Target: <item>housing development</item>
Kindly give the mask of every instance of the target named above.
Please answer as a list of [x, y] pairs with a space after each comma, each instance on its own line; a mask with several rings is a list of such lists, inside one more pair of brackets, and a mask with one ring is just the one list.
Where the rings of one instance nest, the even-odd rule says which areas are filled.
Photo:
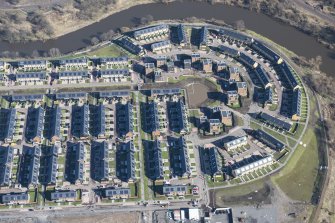
[[[124, 53], [121, 57], [69, 57], [57, 59], [39, 60], [0, 61], [1, 85], [12, 89], [20, 89], [20, 93], [2, 94], [0, 100], [0, 203], [3, 208], [44, 208], [101, 205], [160, 205], [164, 207], [181, 203], [194, 206], [166, 212], [166, 219], [182, 223], [186, 219], [197, 222], [207, 217], [206, 211], [199, 207], [210, 204], [210, 191], [219, 188], [230, 188], [263, 178], [282, 169], [299, 143], [308, 119], [309, 100], [299, 76], [283, 57], [260, 40], [229, 28], [211, 25], [175, 24], [164, 23], [129, 31], [113, 39], [108, 43]], [[231, 209], [217, 209], [217, 214], [231, 218]], [[42, 89], [41, 93], [32, 92], [28, 89]]]

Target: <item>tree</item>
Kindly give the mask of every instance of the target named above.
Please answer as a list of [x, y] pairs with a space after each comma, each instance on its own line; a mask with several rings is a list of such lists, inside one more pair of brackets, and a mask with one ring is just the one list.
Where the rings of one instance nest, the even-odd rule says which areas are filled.
[[97, 45], [99, 43], [99, 39], [97, 37], [93, 37], [91, 40], [91, 44], [93, 45]]
[[7, 2], [13, 5], [16, 5], [20, 3], [20, 0], [7, 0]]
[[143, 17], [140, 19], [140, 24], [145, 25], [153, 21], [153, 16], [151, 15], [147, 15]]
[[51, 48], [49, 51], [49, 56], [52, 57], [57, 57], [61, 55], [61, 53], [59, 49], [57, 48]]
[[40, 56], [40, 52], [39, 54], [38, 50], [35, 49], [32, 53], [31, 57], [32, 55], [32, 58], [38, 58]]
[[108, 31], [103, 33], [103, 34], [100, 35], [100, 39], [103, 41], [106, 41], [112, 39], [115, 34], [114, 30], [112, 29]]
[[233, 26], [234, 26], [235, 29], [243, 31], [244, 29], [245, 31], [245, 24], [244, 20], [239, 20], [235, 21]]

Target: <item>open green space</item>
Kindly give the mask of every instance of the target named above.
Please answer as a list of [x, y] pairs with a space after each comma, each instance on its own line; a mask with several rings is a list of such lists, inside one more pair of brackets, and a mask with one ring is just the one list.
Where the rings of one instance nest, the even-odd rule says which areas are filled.
[[290, 198], [301, 201], [305, 201], [309, 202], [314, 188], [314, 183], [317, 177], [317, 170], [319, 165], [318, 154], [317, 139], [313, 129], [309, 128], [302, 140], [307, 145], [306, 148], [300, 145], [297, 147], [292, 156], [285, 166], [278, 174], [273, 177], [273, 182], [279, 186]]

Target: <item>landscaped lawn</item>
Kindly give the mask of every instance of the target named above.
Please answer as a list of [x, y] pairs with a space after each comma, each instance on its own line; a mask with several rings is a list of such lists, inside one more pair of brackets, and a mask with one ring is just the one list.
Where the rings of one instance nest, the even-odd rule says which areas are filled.
[[306, 148], [300, 145], [299, 145], [290, 159], [286, 165], [278, 174], [273, 177], [273, 182], [279, 186], [290, 198], [301, 201], [305, 201], [309, 202], [313, 193], [314, 185], [317, 175], [317, 170], [319, 165], [318, 154], [317, 140], [314, 131], [310, 127], [303, 138], [303, 142], [308, 146]]

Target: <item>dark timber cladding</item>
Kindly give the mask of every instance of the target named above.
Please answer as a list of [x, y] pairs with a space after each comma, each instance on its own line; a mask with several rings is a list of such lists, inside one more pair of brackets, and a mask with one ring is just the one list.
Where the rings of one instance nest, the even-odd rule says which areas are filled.
[[4, 146], [0, 146], [0, 186], [9, 186], [10, 184], [10, 178], [13, 160], [14, 153], [14, 149], [13, 148], [9, 146], [5, 147]]
[[135, 153], [134, 146], [132, 141], [130, 141], [126, 143], [120, 143], [117, 145], [116, 156], [116, 174], [117, 178], [124, 182], [127, 182], [131, 180], [135, 180], [136, 179], [135, 172]]
[[39, 180], [41, 184], [47, 185], [52, 184], [50, 185], [55, 185], [57, 181], [57, 177], [58, 159], [58, 149], [55, 145], [51, 146], [44, 146], [46, 145], [42, 146], [42, 155], [40, 161], [40, 167]]
[[47, 107], [46, 109], [45, 116], [44, 133], [46, 138], [52, 141], [59, 141], [61, 137], [60, 133], [61, 117], [61, 108], [57, 106], [53, 107]]
[[278, 65], [282, 73], [283, 74], [284, 74], [288, 82], [288, 83], [293, 90], [295, 90], [300, 87], [298, 83], [297, 79], [294, 74], [290, 68], [287, 64], [286, 62], [281, 63], [283, 64]]
[[85, 105], [80, 106], [74, 105], [72, 107], [72, 112], [71, 127], [71, 131], [72, 135], [78, 138], [87, 137], [89, 136], [89, 106], [85, 104]]
[[26, 125], [25, 134], [26, 140], [30, 142], [41, 142], [42, 138], [43, 131], [44, 127], [44, 109], [41, 107], [36, 108], [32, 107], [31, 106], [28, 110]]
[[68, 190], [66, 191], [57, 191], [51, 192], [51, 200], [75, 200], [77, 198], [77, 194], [76, 191], [72, 190]]
[[292, 124], [281, 120], [268, 114], [264, 112], [261, 112], [259, 116], [262, 120], [272, 125], [285, 130], [288, 131], [291, 129], [292, 125]]
[[146, 103], [141, 103], [141, 122], [143, 131], [144, 131], [151, 134], [152, 133], [155, 131], [158, 131], [160, 127], [159, 124], [159, 117], [157, 105], [155, 102], [150, 102]]
[[123, 47], [130, 52], [136, 55], [140, 55], [140, 56], [145, 54], [144, 48], [140, 45], [139, 45], [131, 40], [131, 39], [127, 37], [123, 37], [120, 41], [120, 43], [122, 46]]
[[149, 179], [154, 180], [161, 179], [164, 177], [163, 168], [162, 156], [161, 145], [160, 141], [156, 140], [154, 141], [143, 141], [143, 143], [145, 154], [145, 165], [146, 175]]
[[279, 152], [284, 149], [285, 145], [275, 138], [262, 130], [257, 129], [259, 130], [254, 131], [254, 134], [255, 138], [259, 140], [268, 146], [272, 149]]
[[12, 108], [10, 109], [1, 109], [0, 112], [0, 140], [3, 141], [12, 141], [15, 127], [16, 113], [16, 109]]
[[38, 184], [38, 180], [40, 163], [41, 150], [40, 146], [35, 145], [37, 146], [31, 147], [24, 146], [23, 148], [23, 152], [20, 161], [19, 177], [18, 181], [21, 185], [25, 187], [29, 187], [31, 185], [35, 186]]
[[261, 82], [264, 87], [267, 88], [271, 86], [270, 80], [271, 81], [264, 69], [260, 66], [258, 66], [255, 70], [255, 72], [258, 78]]
[[105, 111], [106, 109], [104, 105], [100, 104], [101, 105], [89, 105], [90, 112], [89, 113], [90, 118], [89, 127], [90, 127], [89, 131], [92, 136], [98, 137], [102, 137], [105, 135], [106, 129], [106, 113]]
[[200, 153], [201, 169], [204, 174], [207, 174], [212, 176], [221, 175], [222, 173], [222, 160], [216, 148], [215, 147], [205, 148], [201, 147], [199, 151]]
[[186, 32], [185, 27], [183, 24], [179, 24], [177, 28], [178, 30], [178, 36], [179, 44], [187, 44], [188, 42], [187, 36]]
[[172, 176], [177, 177], [189, 177], [191, 174], [190, 163], [189, 165], [188, 149], [186, 141], [184, 137], [176, 138], [169, 137], [168, 140], [169, 145], [170, 161], [171, 173], [172, 171]]
[[73, 184], [80, 183], [84, 181], [84, 172], [85, 152], [85, 147], [84, 143], [80, 142], [76, 143], [72, 143], [68, 142], [67, 145], [66, 159], [65, 168], [65, 180]]
[[167, 106], [169, 122], [169, 126], [170, 130], [175, 132], [178, 133], [184, 133], [188, 131], [187, 121], [186, 108], [183, 101], [181, 100], [176, 101], [178, 102], [170, 102], [172, 101], [167, 102]]
[[102, 181], [108, 181], [109, 179], [109, 172], [108, 153], [109, 153], [108, 148], [109, 147], [107, 142], [105, 141], [101, 142], [94, 141], [91, 145], [91, 152], [90, 167], [90, 171], [91, 177], [93, 180], [101, 182]]
[[242, 63], [246, 65], [250, 68], [257, 68], [258, 64], [259, 63], [257, 63], [250, 57], [243, 53], [239, 53], [238, 60], [242, 62]]
[[282, 61], [279, 55], [278, 55], [270, 49], [258, 41], [254, 41], [251, 45], [251, 47], [260, 53], [273, 63], [280, 64]]
[[122, 137], [131, 136], [131, 135], [133, 131], [133, 105], [129, 102], [125, 103], [127, 104], [117, 103], [115, 108], [116, 110], [116, 130], [118, 137]]

